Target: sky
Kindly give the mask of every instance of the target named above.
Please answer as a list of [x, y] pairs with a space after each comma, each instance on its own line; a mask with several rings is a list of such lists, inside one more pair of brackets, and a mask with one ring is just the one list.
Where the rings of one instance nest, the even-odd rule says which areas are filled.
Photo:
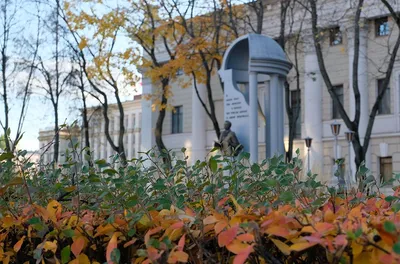
[[[37, 81], [33, 88], [33, 92], [30, 98], [26, 117], [22, 131], [25, 132], [19, 144], [18, 148], [32, 151], [39, 149], [39, 143], [38, 138], [40, 130], [46, 130], [53, 129], [54, 125], [54, 111], [50, 102], [43, 95], [43, 91], [37, 87], [39, 86]], [[31, 39], [36, 37], [34, 32], [37, 32], [37, 25], [36, 14], [34, 10], [38, 10], [36, 5], [26, 6], [26, 1], [18, 0], [12, 0], [9, 5], [9, 14], [17, 13], [13, 22], [15, 23], [14, 30], [15, 34], [11, 37], [17, 37], [22, 34], [26, 39]], [[77, 120], [80, 121], [80, 109], [83, 107], [81, 101], [70, 95], [70, 91], [66, 91], [60, 100], [59, 111], [59, 124], [70, 124]], [[17, 91], [12, 91], [9, 95], [10, 123], [12, 138], [18, 124], [21, 106], [21, 101], [17, 96]], [[44, 36], [42, 41], [40, 54], [45, 60], [49, 58], [48, 54], [51, 54], [52, 40]], [[121, 96], [123, 101], [132, 100], [134, 95], [141, 93], [141, 88], [138, 83], [137, 87], [129, 87], [125, 89]], [[20, 87], [19, 82], [23, 83], [27, 76], [23, 74], [18, 73], [14, 79], [14, 87]], [[17, 44], [8, 49], [10, 56], [15, 58], [15, 54], [20, 54], [21, 47]], [[0, 120], [4, 122], [4, 115], [3, 102], [0, 97]], [[99, 102], [93, 98], [89, 98], [88, 106], [99, 105]], [[48, 7], [40, 7], [42, 16], [45, 17]], [[0, 27], [4, 22], [0, 15]], [[110, 96], [110, 103], [116, 102]], [[0, 36], [2, 35], [1, 26], [0, 28]], [[128, 44], [126, 40], [122, 43]]]

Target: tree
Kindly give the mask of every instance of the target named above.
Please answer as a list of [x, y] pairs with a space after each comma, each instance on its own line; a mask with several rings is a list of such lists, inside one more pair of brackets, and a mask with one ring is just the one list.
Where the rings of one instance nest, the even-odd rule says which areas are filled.
[[[1, 74], [0, 81], [2, 88], [0, 93], [3, 105], [4, 115], [4, 119], [0, 121], [0, 125], [3, 131], [5, 142], [5, 150], [12, 152], [14, 151], [23, 134], [23, 127], [30, 97], [33, 79], [38, 55], [40, 30], [42, 25], [38, 6], [18, 0], [4, 0], [0, 6], [0, 38], [0, 70]], [[10, 104], [15, 99], [21, 100], [13, 106], [16, 112], [19, 112], [18, 119], [18, 123], [16, 128], [11, 134], [10, 113]], [[25, 23], [31, 23], [37, 26], [36, 33], [33, 37], [19, 19], [22, 16], [26, 17]], [[36, 15], [32, 15], [26, 12], [22, 7], [25, 6], [34, 7], [38, 10]]]
[[[49, 31], [49, 39], [54, 41], [54, 48], [51, 53], [51, 57], [45, 61], [43, 57], [39, 55], [39, 61], [38, 70], [41, 74], [41, 78], [38, 79], [39, 83], [39, 88], [43, 90], [45, 98], [50, 101], [53, 109], [54, 119], [54, 131], [53, 160], [56, 164], [59, 159], [59, 106], [61, 97], [69, 85], [68, 81], [71, 77], [71, 72], [72, 68], [67, 64], [71, 64], [65, 59], [65, 47], [62, 46], [61, 40], [62, 28], [60, 24], [60, 17], [59, 13], [60, 7], [60, 0], [56, 0], [56, 4], [53, 8], [53, 11], [50, 13], [49, 24], [46, 25]], [[47, 54], [48, 46], [44, 52]], [[71, 68], [68, 71], [67, 68]]]
[[[360, 128], [361, 106], [361, 99], [360, 88], [365, 88], [360, 86], [359, 80], [360, 42], [360, 28], [363, 23], [361, 19], [364, 5], [364, 0], [358, 0], [354, 8], [347, 11], [353, 14], [351, 22], [354, 28], [354, 32], [352, 36], [354, 43], [354, 52], [352, 68], [352, 87], [354, 95], [355, 111], [353, 118], [349, 116], [334, 90], [331, 79], [325, 64], [322, 48], [323, 34], [323, 29], [319, 27], [319, 13], [317, 0], [308, 0], [309, 8], [307, 8], [311, 14], [311, 19], [313, 38], [319, 65], [322, 77], [332, 100], [338, 107], [340, 115], [348, 129], [355, 132], [353, 147], [355, 154], [355, 163], [358, 170], [365, 159], [368, 149], [375, 118], [385, 92], [389, 84], [400, 45], [400, 34], [394, 37], [396, 42], [388, 47], [388, 60], [385, 60], [386, 69], [382, 87], [379, 92], [375, 100], [369, 115], [368, 123], [364, 134], [361, 134]], [[396, 26], [400, 29], [400, 15], [395, 11], [393, 6], [387, 0], [381, 0], [395, 22]], [[360, 182], [360, 188], [362, 188], [361, 181]], [[362, 143], [362, 138], [364, 138]]]
[[[158, 5], [146, 0], [136, 3], [132, 2], [126, 13], [126, 30], [131, 38], [139, 44], [143, 49], [144, 55], [141, 59], [141, 68], [145, 69], [144, 74], [147, 77], [154, 83], [161, 86], [160, 89], [155, 90], [152, 94], [146, 96], [148, 100], [153, 100], [153, 109], [158, 109], [158, 115], [154, 131], [156, 144], [159, 151], [164, 156], [163, 161], [170, 166], [170, 158], [162, 138], [163, 125], [167, 110], [172, 109], [168, 103], [168, 99], [172, 94], [170, 84], [176, 77], [176, 73], [180, 67], [180, 63], [177, 59], [177, 50], [175, 48], [182, 44], [185, 36], [184, 29], [172, 20], [168, 19], [168, 15], [177, 12], [177, 7], [165, 5], [160, 1], [162, 5]], [[163, 60], [159, 58], [158, 53], [161, 48], [166, 53], [168, 60]], [[185, 14], [191, 10], [187, 9]]]
[[[136, 47], [126, 47], [126, 39], [122, 34], [124, 30], [125, 20], [125, 14], [123, 9], [117, 6], [111, 6], [110, 9], [105, 10], [105, 5], [101, 5], [98, 10], [95, 2], [88, 7], [84, 5], [75, 7], [74, 3], [65, 2], [62, 12], [62, 16], [67, 25], [70, 32], [72, 40], [78, 48], [83, 70], [91, 88], [91, 95], [98, 100], [102, 107], [104, 122], [106, 139], [114, 151], [118, 153], [123, 163], [126, 164], [126, 155], [123, 140], [125, 131], [124, 118], [125, 117], [122, 103], [121, 94], [129, 87], [134, 86], [137, 80], [137, 76], [135, 68], [140, 57]], [[110, 100], [115, 100], [119, 111], [119, 128], [117, 141], [114, 141], [110, 134], [110, 119], [108, 111]]]

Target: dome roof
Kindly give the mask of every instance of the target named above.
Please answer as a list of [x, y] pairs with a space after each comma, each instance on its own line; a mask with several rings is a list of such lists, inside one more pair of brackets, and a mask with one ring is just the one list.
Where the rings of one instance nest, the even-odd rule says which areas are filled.
[[235, 40], [226, 51], [223, 62], [222, 70], [234, 69], [232, 70], [252, 71], [268, 73], [276, 73], [282, 75], [286, 75], [292, 66], [288, 61], [285, 53], [278, 43], [273, 39], [267, 36], [258, 34], [247, 34]]

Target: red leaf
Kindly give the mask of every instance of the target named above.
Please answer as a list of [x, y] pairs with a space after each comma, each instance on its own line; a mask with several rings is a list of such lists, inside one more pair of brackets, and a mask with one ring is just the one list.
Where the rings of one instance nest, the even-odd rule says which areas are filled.
[[107, 262], [108, 264], [112, 264], [113, 263], [111, 259], [111, 254], [114, 249], [117, 248], [117, 244], [118, 244], [117, 240], [118, 236], [118, 233], [114, 233], [107, 246], [106, 255]]
[[236, 237], [239, 226], [238, 225], [234, 225], [236, 226], [230, 228], [227, 230], [220, 233], [218, 237], [218, 243], [220, 247], [221, 247], [225, 246], [232, 242], [235, 238]]
[[248, 257], [252, 251], [252, 246], [248, 246], [245, 250], [243, 250], [240, 254], [236, 255], [233, 261], [233, 264], [244, 264]]
[[74, 254], [76, 258], [79, 256], [84, 247], [85, 243], [85, 241], [83, 237], [81, 236], [75, 240], [71, 246], [71, 250], [73, 254]]
[[169, 227], [172, 229], [178, 229], [183, 227], [184, 225], [183, 221], [178, 221], [180, 222], [175, 223]]

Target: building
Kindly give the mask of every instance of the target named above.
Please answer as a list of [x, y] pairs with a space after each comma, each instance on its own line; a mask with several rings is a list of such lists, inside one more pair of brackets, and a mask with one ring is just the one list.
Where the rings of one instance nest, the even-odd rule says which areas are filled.
[[[333, 137], [330, 125], [336, 121], [342, 125], [338, 141], [337, 156], [346, 160], [342, 169], [346, 171], [352, 166], [354, 173], [353, 154], [348, 155], [348, 145], [344, 134], [347, 130], [328, 92], [320, 72], [311, 29], [310, 17], [304, 14], [304, 9], [298, 7], [294, 12], [295, 22], [292, 26], [293, 31], [289, 38], [299, 32], [301, 41], [298, 56], [299, 63], [298, 67], [301, 75], [300, 92], [296, 91], [295, 86], [291, 84], [290, 97], [293, 105], [299, 97], [301, 112], [299, 122], [300, 126], [294, 142], [294, 150], [299, 149], [303, 160], [307, 159], [304, 138], [309, 137], [313, 138], [310, 161], [312, 170], [320, 175], [322, 180], [330, 181], [332, 174], [335, 154]], [[399, 33], [396, 25], [381, 1], [371, 0], [365, 2], [360, 23], [360, 55], [358, 75], [361, 95], [361, 109], [360, 134], [365, 135], [368, 118], [381, 84], [388, 55], [388, 46], [392, 46]], [[350, 117], [354, 116], [355, 111], [352, 85], [354, 44], [354, 2], [347, 0], [329, 0], [323, 2], [324, 6], [319, 8], [319, 27], [326, 29], [322, 44], [327, 71], [335, 87], [335, 91]], [[163, 140], [167, 148], [179, 150], [185, 146], [190, 160], [205, 157], [216, 139], [212, 124], [201, 105], [194, 89], [181, 87], [179, 78], [190, 78], [186, 76], [180, 76], [177, 81], [171, 84], [173, 96], [169, 99], [175, 110], [167, 114], [163, 128]], [[391, 177], [394, 172], [400, 173], [400, 62], [396, 62], [394, 68], [389, 88], [385, 94], [374, 124], [368, 153], [366, 159], [366, 166], [371, 169], [373, 174], [385, 179]], [[155, 145], [153, 131], [158, 112], [152, 112], [151, 101], [142, 101], [142, 146], [145, 151]], [[263, 34], [275, 38], [279, 37], [280, 21], [280, 1], [268, 0], [265, 8]], [[218, 121], [221, 127], [224, 120], [223, 92], [217, 75], [213, 77], [213, 97], [218, 116]], [[259, 159], [265, 158], [265, 140], [262, 132], [263, 120], [259, 119]], [[152, 93], [158, 86], [147, 79], [143, 79], [143, 94]], [[294, 54], [290, 41], [286, 50], [288, 58], [293, 62]], [[169, 58], [160, 46], [158, 59]], [[287, 146], [288, 122], [285, 114], [285, 144]], [[200, 84], [199, 89], [202, 98], [206, 98], [205, 86]], [[263, 96], [266, 83], [259, 85], [259, 95]]]
[[[141, 125], [142, 121], [141, 104], [142, 99], [140, 95], [134, 96], [134, 100], [123, 102], [124, 113], [125, 117], [124, 125], [125, 129], [124, 140], [124, 145], [126, 153], [128, 159], [137, 158], [141, 155], [139, 153], [141, 150]], [[107, 159], [116, 154], [107, 140], [104, 130], [105, 128], [104, 124], [105, 122], [103, 117], [102, 108], [100, 106], [96, 107], [88, 108], [90, 144], [94, 159]], [[114, 142], [118, 142], [119, 124], [119, 112], [116, 104], [109, 104], [108, 114], [110, 121], [110, 135]]]
[[[124, 124], [125, 128], [124, 143], [126, 154], [128, 159], [139, 157], [139, 153], [141, 148], [141, 95], [135, 96], [133, 100], [123, 102], [125, 120]], [[104, 131], [104, 120], [101, 106], [88, 108], [89, 130], [89, 134], [91, 150], [94, 159], [103, 159], [107, 160], [115, 154], [107, 140]], [[67, 149], [71, 152], [71, 142], [80, 142], [83, 147], [84, 143], [84, 132], [79, 126], [71, 128], [67, 127], [60, 129], [60, 155], [59, 162], [64, 162]], [[46, 129], [39, 132], [39, 144], [41, 152], [41, 162], [47, 164], [53, 160], [53, 155], [54, 129]], [[110, 135], [116, 143], [118, 139], [119, 127], [119, 112], [116, 104], [109, 104], [108, 115], [110, 122]]]
[[[65, 162], [66, 158], [66, 153], [67, 149], [72, 151], [72, 146], [74, 142], [78, 142], [80, 138], [80, 128], [77, 126], [70, 127], [69, 126], [63, 127], [59, 130], [59, 163]], [[47, 164], [53, 161], [54, 152], [54, 148], [53, 146], [55, 138], [54, 135], [54, 128], [45, 128], [47, 129], [40, 130], [38, 139], [39, 141], [40, 154], [40, 158], [36, 160], [42, 164]]]

